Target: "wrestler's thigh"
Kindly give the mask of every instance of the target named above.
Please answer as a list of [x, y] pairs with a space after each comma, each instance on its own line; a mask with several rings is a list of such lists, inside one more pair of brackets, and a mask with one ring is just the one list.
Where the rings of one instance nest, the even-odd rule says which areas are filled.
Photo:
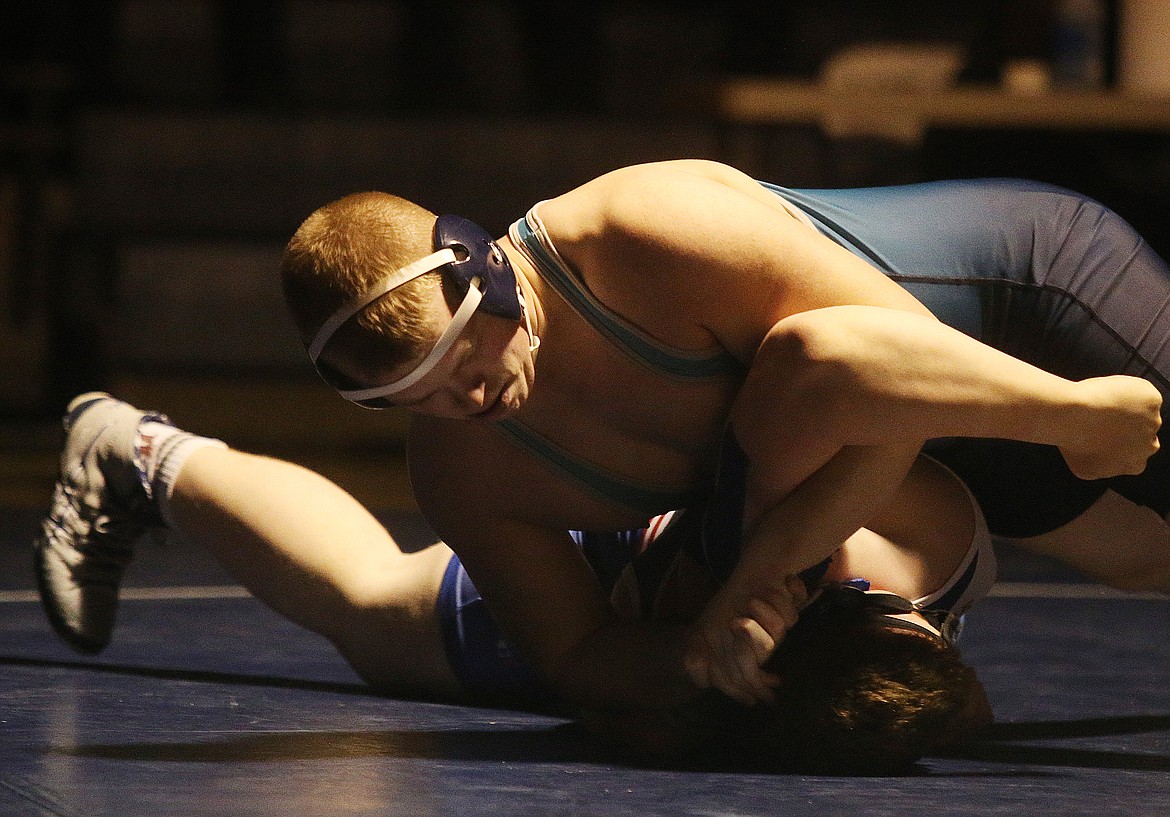
[[1080, 516], [1055, 530], [1038, 536], [1009, 540], [1025, 549], [1058, 559], [1091, 578], [1122, 590], [1170, 592], [1170, 527], [1158, 512], [1135, 503], [1110, 489]]

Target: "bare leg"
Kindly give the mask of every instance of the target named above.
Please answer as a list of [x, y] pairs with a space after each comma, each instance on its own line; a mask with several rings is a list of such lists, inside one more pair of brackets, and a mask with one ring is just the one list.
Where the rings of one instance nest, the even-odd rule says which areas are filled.
[[1170, 526], [1157, 512], [1136, 504], [1112, 491], [1107, 491], [1100, 499], [1078, 518], [1054, 531], [1034, 537], [1009, 540], [1025, 549], [1060, 560], [1088, 576], [1105, 584], [1124, 590], [1170, 592]]
[[445, 659], [435, 606], [440, 581], [452, 552], [441, 543], [414, 554], [404, 554], [381, 524], [341, 488], [315, 473], [290, 463], [226, 449], [207, 448], [193, 453], [180, 472], [168, 505], [168, 519], [180, 533], [206, 547], [233, 576], [262, 601], [297, 624], [328, 638], [361, 676], [375, 688], [389, 690], [409, 689], [442, 695], [458, 695], [459, 687]]

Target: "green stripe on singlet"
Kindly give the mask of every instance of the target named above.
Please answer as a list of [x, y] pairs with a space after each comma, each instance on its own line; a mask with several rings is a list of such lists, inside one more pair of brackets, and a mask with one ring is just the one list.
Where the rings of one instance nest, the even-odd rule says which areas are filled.
[[[516, 222], [509, 232], [544, 280], [565, 299], [568, 304], [600, 334], [633, 359], [659, 374], [687, 380], [698, 380], [743, 373], [744, 366], [728, 352], [690, 354], [665, 346], [615, 313], [598, 300], [568, 268], [547, 236], [538, 231], [539, 223], [533, 215], [533, 225], [527, 217]], [[565, 450], [515, 420], [504, 420], [495, 424], [521, 446], [603, 499], [652, 515], [695, 505], [707, 495], [708, 490], [696, 488], [682, 490], [647, 487], [616, 476], [593, 463]]]
[[629, 482], [614, 476], [598, 466], [570, 454], [530, 429], [513, 420], [501, 420], [495, 425], [509, 434], [524, 447], [560, 471], [573, 478], [595, 494], [624, 506], [642, 511], [649, 516], [694, 505], [707, 493], [699, 489], [671, 490], [651, 488]]
[[541, 275], [591, 326], [624, 352], [655, 371], [678, 378], [701, 379], [730, 374], [742, 374], [745, 368], [735, 357], [725, 351], [703, 354], [689, 354], [663, 345], [644, 332], [623, 319], [599, 301], [542, 241], [541, 237], [526, 218], [516, 222], [513, 231]]

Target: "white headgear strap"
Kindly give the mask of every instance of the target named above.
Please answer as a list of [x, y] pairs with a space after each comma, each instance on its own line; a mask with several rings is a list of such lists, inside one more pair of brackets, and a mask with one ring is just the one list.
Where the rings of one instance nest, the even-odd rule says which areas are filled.
[[[458, 263], [462, 260], [451, 247], [445, 247], [388, 275], [373, 287], [340, 307], [325, 321], [308, 347], [308, 354], [314, 365], [329, 341], [339, 328], [360, 311], [375, 301], [403, 284], [450, 263]], [[338, 389], [339, 394], [347, 400], [358, 402], [390, 396], [409, 388], [428, 374], [439, 362], [461, 334], [482, 300], [481, 279], [475, 276], [471, 281], [465, 297], [433, 349], [412, 371], [394, 382], [374, 387], [350, 390]], [[533, 333], [531, 323], [519, 285], [517, 289], [530, 342], [530, 351], [535, 351], [541, 342]]]
[[426, 273], [437, 269], [445, 264], [458, 262], [459, 258], [452, 248], [446, 247], [391, 273], [370, 289], [340, 307], [325, 321], [308, 347], [308, 355], [314, 364], [329, 341], [339, 328], [357, 313], [392, 290]]
[[424, 377], [437, 365], [462, 332], [478, 307], [483, 296], [479, 286], [481, 280], [477, 277], [472, 279], [467, 294], [433, 349], [413, 370], [403, 377], [391, 383], [374, 387], [354, 390], [338, 390], [339, 394], [346, 399], [355, 402], [390, 396], [408, 388]]

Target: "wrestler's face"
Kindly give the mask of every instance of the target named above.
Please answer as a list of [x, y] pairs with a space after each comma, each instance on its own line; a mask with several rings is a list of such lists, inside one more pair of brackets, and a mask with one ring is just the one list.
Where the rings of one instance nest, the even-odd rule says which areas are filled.
[[[433, 369], [412, 386], [382, 400], [384, 405], [396, 405], [418, 413], [448, 418], [497, 420], [516, 415], [528, 397], [534, 380], [533, 356], [524, 327], [516, 321], [476, 312], [450, 348]], [[356, 361], [340, 359], [330, 363], [362, 387], [392, 382], [411, 372], [434, 346], [452, 319], [452, 310], [438, 287], [430, 291], [427, 308], [430, 339], [417, 359], [392, 367], [380, 366], [376, 360]]]

